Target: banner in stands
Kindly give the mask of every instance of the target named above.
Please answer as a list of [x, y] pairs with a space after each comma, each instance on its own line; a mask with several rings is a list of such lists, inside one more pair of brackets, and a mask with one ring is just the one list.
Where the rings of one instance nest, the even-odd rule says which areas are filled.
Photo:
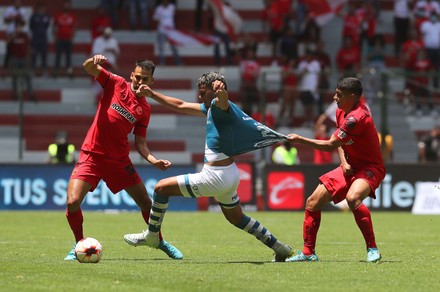
[[[64, 210], [66, 202], [66, 192], [69, 179], [73, 166], [31, 165], [0, 165], [0, 210]], [[100, 210], [107, 209], [130, 210], [139, 210], [139, 208], [128, 194], [124, 190], [114, 195], [102, 180], [95, 190], [87, 195], [82, 205], [83, 210]], [[195, 166], [173, 166], [166, 171], [162, 171], [152, 166], [142, 165], [143, 166], [135, 166], [139, 174], [144, 180], [145, 185], [150, 195], [152, 194], [155, 184], [162, 178], [186, 173], [195, 172]], [[182, 211], [193, 211], [197, 210], [197, 200], [179, 197], [170, 198], [169, 210]]]
[[[334, 165], [324, 165], [318, 166], [314, 165], [284, 166], [278, 166], [272, 165], [265, 168], [263, 192], [265, 195], [265, 206], [267, 210], [304, 210], [305, 202], [319, 183], [318, 179], [321, 175], [338, 166]], [[379, 188], [376, 191], [376, 199], [367, 198], [364, 202], [371, 210], [411, 211], [416, 198], [417, 185], [422, 182], [433, 182], [433, 186], [440, 186], [440, 165], [397, 164], [395, 165], [387, 165], [387, 174]], [[335, 205], [330, 204], [325, 208], [328, 210], [335, 210], [348, 207], [342, 203]]]

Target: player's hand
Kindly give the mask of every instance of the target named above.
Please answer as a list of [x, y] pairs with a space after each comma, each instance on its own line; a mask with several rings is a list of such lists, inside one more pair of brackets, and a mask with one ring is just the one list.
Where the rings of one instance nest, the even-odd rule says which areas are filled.
[[136, 96], [141, 97], [139, 96], [151, 97], [153, 95], [153, 91], [151, 89], [148, 85], [143, 84], [139, 86], [139, 88], [135, 91]]
[[289, 134], [287, 135], [287, 139], [290, 143], [295, 144], [293, 143], [298, 143], [299, 141], [300, 136], [294, 133]]
[[212, 87], [215, 92], [217, 96], [226, 94], [226, 98], [227, 96], [227, 92], [225, 88], [225, 84], [222, 82], [218, 80], [217, 80], [212, 83]]
[[161, 159], [157, 160], [153, 165], [157, 168], [162, 170], [166, 170], [167, 169], [171, 166], [171, 162], [167, 160]]
[[98, 54], [98, 55], [93, 56], [93, 61], [95, 65], [100, 64], [98, 65], [102, 64], [107, 61], [107, 58], [105, 56], [101, 55]]
[[343, 171], [344, 174], [347, 175], [353, 175], [354, 171], [352, 167], [347, 163], [341, 163], [341, 167]]

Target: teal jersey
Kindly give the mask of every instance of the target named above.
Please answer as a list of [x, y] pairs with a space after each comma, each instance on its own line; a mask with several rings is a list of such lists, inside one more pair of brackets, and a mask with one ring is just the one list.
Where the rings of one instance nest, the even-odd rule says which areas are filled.
[[207, 116], [206, 128], [205, 153], [204, 161], [209, 162], [222, 160], [229, 157], [241, 154], [272, 145], [286, 139], [286, 136], [273, 130], [250, 117], [245, 113], [236, 105], [229, 101], [229, 109], [225, 112], [215, 105], [216, 101], [214, 98], [208, 110], [202, 102], [201, 109]]

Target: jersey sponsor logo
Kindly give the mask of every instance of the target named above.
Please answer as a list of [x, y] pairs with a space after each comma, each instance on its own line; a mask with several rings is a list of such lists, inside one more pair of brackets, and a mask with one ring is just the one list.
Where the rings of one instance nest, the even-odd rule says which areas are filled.
[[273, 210], [299, 210], [303, 208], [305, 198], [304, 194], [305, 180], [303, 173], [299, 172], [271, 172], [268, 176], [268, 193], [269, 193], [267, 206]]
[[341, 130], [340, 130], [337, 135], [340, 139], [345, 139], [347, 137], [347, 133], [345, 131]]
[[126, 109], [115, 103], [114, 102], [111, 106], [112, 110], [113, 109], [118, 113], [125, 118], [132, 124], [133, 124], [136, 122], [136, 118], [128, 111]]
[[136, 113], [139, 115], [141, 115], [143, 111], [141, 106], [137, 106], [139, 107], [136, 107]]

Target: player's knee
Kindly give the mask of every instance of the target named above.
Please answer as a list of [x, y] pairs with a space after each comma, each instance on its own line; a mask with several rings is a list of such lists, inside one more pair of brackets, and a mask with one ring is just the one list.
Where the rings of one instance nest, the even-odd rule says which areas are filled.
[[362, 200], [360, 200], [358, 196], [352, 195], [347, 195], [346, 199], [347, 203], [347, 204], [351, 210], [354, 210], [362, 204]]
[[160, 180], [155, 186], [154, 188], [154, 192], [159, 195], [163, 195], [164, 194], [164, 190], [165, 186], [164, 180]]

